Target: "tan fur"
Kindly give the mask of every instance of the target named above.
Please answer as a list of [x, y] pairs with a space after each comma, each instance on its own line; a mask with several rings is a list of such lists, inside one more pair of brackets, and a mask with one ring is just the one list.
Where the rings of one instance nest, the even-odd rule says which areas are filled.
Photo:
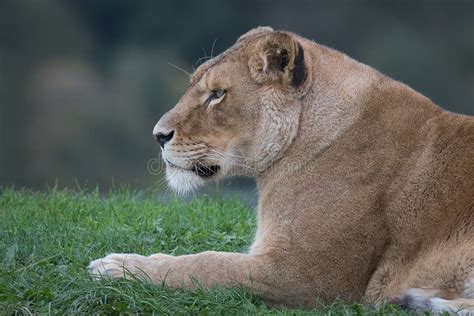
[[[198, 165], [203, 166], [219, 165], [221, 169], [211, 180], [227, 175], [242, 174], [256, 177], [259, 191], [258, 224], [255, 241], [247, 254], [210, 252], [176, 257], [157, 255], [146, 257], [136, 255], [116, 254], [92, 262], [90, 268], [93, 275], [102, 274], [123, 277], [123, 265], [134, 274], [146, 273], [155, 282], [165, 282], [174, 287], [193, 286], [190, 275], [198, 279], [207, 287], [216, 284], [228, 286], [239, 284], [250, 288], [270, 303], [278, 305], [312, 307], [319, 301], [328, 302], [337, 298], [348, 300], [363, 300], [376, 304], [405, 297], [417, 289], [434, 289], [438, 300], [444, 299], [441, 309], [451, 311], [452, 305], [472, 308], [474, 296], [474, 118], [446, 112], [415, 91], [340, 53], [288, 32], [277, 32], [267, 28], [260, 28], [243, 35], [233, 47], [201, 66], [194, 74], [190, 85], [176, 106], [159, 121], [154, 130], [154, 135], [176, 133], [164, 147], [163, 155], [169, 162], [185, 169]], [[178, 190], [190, 189], [208, 180], [193, 173], [167, 164], [167, 176], [171, 186]], [[213, 89], [227, 90], [223, 100], [209, 107], [204, 103]]]

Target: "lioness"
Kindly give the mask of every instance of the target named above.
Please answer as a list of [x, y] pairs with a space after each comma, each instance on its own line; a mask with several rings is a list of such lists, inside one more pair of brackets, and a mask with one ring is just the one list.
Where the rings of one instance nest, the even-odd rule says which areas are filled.
[[89, 267], [93, 276], [123, 277], [125, 271], [176, 287], [194, 287], [194, 277], [206, 287], [242, 285], [257, 293], [269, 304], [293, 307], [310, 307], [339, 298], [346, 300], [362, 300], [377, 305], [388, 301], [409, 309], [474, 313], [474, 118], [445, 112], [424, 96], [341, 53], [289, 32], [260, 27], [242, 35], [231, 48], [200, 66], [192, 76], [190, 85], [176, 106], [159, 120], [153, 132], [161, 146], [169, 185], [179, 191], [189, 190], [210, 180], [236, 174], [256, 177], [259, 191], [258, 226], [255, 239], [248, 253], [207, 252], [176, 257], [163, 254], [155, 254], [147, 257], [134, 254], [113, 254], [92, 262]]

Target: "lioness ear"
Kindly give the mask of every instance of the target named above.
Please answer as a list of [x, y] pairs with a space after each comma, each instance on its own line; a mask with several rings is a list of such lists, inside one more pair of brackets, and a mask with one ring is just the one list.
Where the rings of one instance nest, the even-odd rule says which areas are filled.
[[260, 26], [253, 29], [242, 35], [238, 38], [237, 43], [241, 42], [243, 40], [252, 36], [266, 32], [273, 32], [273, 29], [270, 27], [266, 26], [264, 27]]
[[304, 61], [304, 52], [302, 46], [297, 42], [288, 34], [280, 32], [274, 32], [261, 38], [251, 50], [249, 58], [249, 67], [253, 79], [260, 83], [278, 83], [295, 87], [300, 86], [306, 77], [306, 67]]

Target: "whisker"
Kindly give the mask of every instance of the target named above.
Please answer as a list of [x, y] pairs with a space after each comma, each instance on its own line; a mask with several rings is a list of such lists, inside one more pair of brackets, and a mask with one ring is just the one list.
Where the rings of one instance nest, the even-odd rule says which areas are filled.
[[217, 36], [214, 40], [214, 41], [211, 48], [211, 53], [210, 57], [213, 58], [213, 54], [215, 43], [216, 45], [217, 38]]
[[218, 151], [214, 149], [210, 148], [211, 151], [219, 155], [223, 158], [238, 158], [243, 160], [247, 160], [247, 157], [235, 154], [230, 152], [226, 152], [225, 154]]
[[191, 155], [180, 155], [175, 157], [180, 158], [189, 159], [190, 161], [193, 160], [198, 160], [205, 157], [206, 156], [205, 153], [197, 153], [199, 154]]
[[203, 142], [194, 142], [190, 141], [192, 142], [184, 142], [180, 143], [178, 147], [185, 146], [200, 148], [207, 148], [208, 146]]
[[211, 58], [207, 57], [209, 56], [205, 56], [200, 58], [196, 61], [196, 65], [199, 66]]
[[193, 75], [180, 67], [172, 63], [167, 62], [169, 63], [167, 64], [179, 70], [184, 73], [190, 77]]
[[231, 165], [241, 167], [246, 170], [253, 170], [253, 168], [247, 165], [242, 163], [237, 160], [231, 158], [245, 158], [245, 157], [237, 155], [235, 155], [231, 153], [224, 154], [220, 152], [213, 149], [209, 149], [211, 150], [211, 154], [209, 154], [209, 157], [212, 157], [212, 154], [216, 155], [216, 160], [231, 160]]
[[174, 153], [177, 153], [178, 155], [182, 153], [195, 153], [201, 151], [203, 153], [208, 149], [206, 148], [195, 148], [197, 149], [185, 150], [171, 150], [173, 149], [169, 150]]

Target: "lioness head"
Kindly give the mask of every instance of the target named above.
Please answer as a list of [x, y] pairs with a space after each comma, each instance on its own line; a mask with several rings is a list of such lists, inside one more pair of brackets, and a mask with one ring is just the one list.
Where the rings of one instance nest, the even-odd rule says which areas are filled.
[[162, 155], [166, 165], [166, 174], [169, 185], [179, 191], [186, 191], [202, 184], [207, 180], [235, 174], [255, 176], [262, 172], [284, 153], [293, 140], [298, 130], [300, 110], [301, 106], [299, 100], [304, 93], [310, 76], [302, 44], [297, 36], [291, 33], [274, 31], [270, 28], [257, 28], [241, 36], [231, 48], [200, 66], [192, 76], [190, 84], [176, 106], [162, 117], [156, 125], [153, 132], [162, 149]]

